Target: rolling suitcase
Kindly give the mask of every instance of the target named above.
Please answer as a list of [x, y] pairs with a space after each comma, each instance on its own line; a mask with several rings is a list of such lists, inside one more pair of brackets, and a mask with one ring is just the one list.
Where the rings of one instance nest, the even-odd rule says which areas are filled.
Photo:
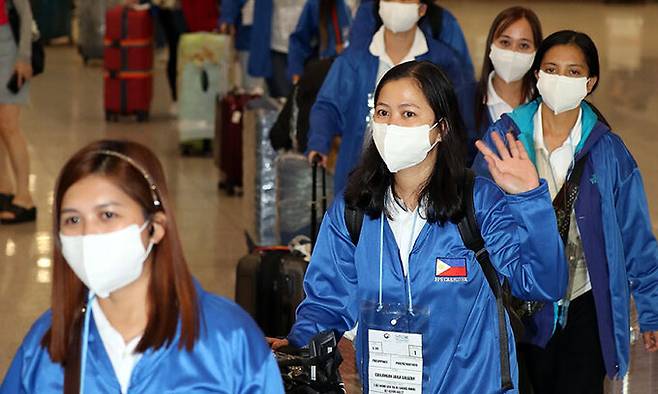
[[192, 33], [182, 35], [178, 48], [179, 114], [178, 126], [181, 151], [184, 155], [197, 154], [210, 154], [215, 124], [215, 104], [217, 96], [224, 96], [229, 90], [232, 60], [232, 41], [230, 36], [211, 33]]
[[313, 238], [314, 234], [311, 233], [312, 221], [318, 219], [315, 214], [311, 219], [307, 214], [309, 207], [309, 201], [317, 203], [317, 195], [322, 195], [322, 202], [325, 207], [330, 202], [332, 197], [327, 190], [333, 190], [333, 178], [323, 168], [321, 175], [323, 180], [321, 184], [313, 180], [316, 175], [312, 174], [310, 165], [306, 156], [299, 153], [286, 152], [278, 155], [275, 162], [276, 174], [276, 201], [277, 227], [280, 237], [281, 243], [286, 244], [295, 237], [301, 235]]
[[215, 141], [218, 146], [216, 162], [220, 171], [220, 177], [219, 188], [227, 191], [228, 195], [240, 195], [243, 187], [243, 155], [242, 148], [243, 118], [246, 104], [253, 99], [258, 98], [258, 95], [244, 94], [233, 92], [228, 94], [221, 99], [217, 98], [217, 116], [215, 128]]
[[258, 245], [277, 245], [281, 244], [276, 227], [276, 212], [275, 173], [274, 165], [276, 154], [269, 142], [269, 132], [281, 108], [280, 103], [272, 98], [262, 97], [248, 102], [244, 114], [242, 141], [242, 151], [243, 193], [243, 211], [250, 215], [247, 219], [247, 228], [249, 233]]
[[251, 314], [265, 335], [274, 337], [287, 335], [295, 320], [295, 309], [304, 298], [303, 285], [303, 278], [308, 264], [303, 256], [294, 254], [286, 247], [260, 247], [239, 261], [236, 280], [236, 302]]
[[105, 106], [106, 120], [118, 120], [118, 115], [136, 115], [138, 121], [148, 120], [153, 88], [153, 23], [148, 9], [117, 6], [107, 11], [106, 18], [106, 28], [104, 40], [105, 92]]
[[107, 9], [120, 4], [121, 0], [80, 0], [78, 4], [78, 51], [82, 58], [85, 65], [92, 59], [103, 59], [104, 55], [105, 17]]
[[[282, 152], [277, 156], [275, 165], [276, 171], [277, 228], [280, 235], [281, 242], [285, 244], [298, 235], [315, 236], [311, 232], [312, 220], [317, 220], [314, 214], [310, 222], [307, 214], [309, 201], [317, 202], [316, 196], [320, 193], [316, 179], [317, 166], [313, 166], [313, 172], [309, 171], [310, 165], [299, 145], [300, 137], [299, 117], [302, 113], [299, 107], [298, 86], [293, 87], [293, 93], [284, 107], [270, 133], [270, 138], [273, 142], [272, 146], [276, 147], [274, 133], [283, 134], [286, 129], [288, 135], [277, 139], [287, 139], [287, 152]], [[323, 167], [322, 176], [322, 196], [325, 209], [328, 202], [332, 198], [327, 196], [327, 188], [333, 191], [333, 178], [327, 174]]]
[[[257, 247], [239, 261], [236, 273], [236, 302], [251, 314], [266, 336], [273, 337], [279, 337], [287, 335], [295, 320], [297, 307], [304, 298], [303, 283], [309, 257], [297, 251], [285, 246], [274, 246], [272, 247]], [[311, 232], [314, 239], [318, 227], [317, 220], [313, 219], [317, 217], [317, 196], [314, 192], [310, 210], [312, 226]], [[314, 188], [317, 186], [317, 178], [314, 174]], [[317, 169], [317, 164], [312, 168], [315, 175]], [[323, 203], [323, 210], [326, 211], [326, 205]]]

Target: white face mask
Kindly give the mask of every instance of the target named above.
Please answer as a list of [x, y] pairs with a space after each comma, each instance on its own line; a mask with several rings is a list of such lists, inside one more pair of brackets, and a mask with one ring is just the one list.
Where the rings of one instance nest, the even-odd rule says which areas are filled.
[[394, 1], [381, 1], [380, 3], [379, 14], [385, 27], [386, 28], [394, 33], [396, 33], [408, 31], [414, 27], [420, 18], [419, 11], [420, 4], [410, 3], [402, 3]]
[[373, 137], [377, 150], [391, 173], [396, 173], [401, 170], [412, 167], [422, 162], [441, 139], [439, 135], [433, 144], [430, 143], [430, 131], [439, 124], [430, 125], [423, 125], [415, 127], [404, 127], [390, 124], [373, 122]]
[[496, 75], [508, 83], [521, 80], [530, 69], [533, 63], [536, 52], [530, 53], [523, 53], [502, 49], [493, 44], [492, 43], [489, 57], [493, 64]]
[[142, 272], [144, 262], [152, 250], [154, 244], [152, 240], [145, 251], [141, 234], [150, 222], [146, 222], [140, 227], [135, 224], [111, 233], [76, 236], [68, 236], [60, 234], [63, 255], [70, 267], [81, 281], [95, 294], [102, 298], [108, 297], [110, 293], [127, 285], [138, 279]]
[[540, 70], [537, 84], [537, 88], [542, 100], [556, 115], [561, 113], [578, 107], [588, 93], [587, 89], [588, 77], [573, 78], [554, 74], [548, 74]]

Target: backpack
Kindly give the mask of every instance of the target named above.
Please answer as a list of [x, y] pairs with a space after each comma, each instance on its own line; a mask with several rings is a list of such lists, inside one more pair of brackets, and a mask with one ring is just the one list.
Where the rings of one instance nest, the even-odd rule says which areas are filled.
[[[512, 300], [511, 291], [506, 281], [501, 285], [497, 273], [491, 262], [490, 257], [476, 221], [473, 195], [475, 176], [473, 172], [467, 169], [465, 173], [464, 204], [465, 216], [458, 224], [460, 235], [466, 247], [474, 252], [477, 260], [495, 297], [498, 320], [501, 374], [501, 389], [505, 391], [513, 388], [509, 357], [508, 334], [505, 316], [506, 309], [516, 338], [522, 338], [523, 323], [512, 306]], [[358, 244], [364, 217], [364, 212], [356, 207], [345, 206], [344, 216], [347, 228], [351, 239], [354, 245]]]

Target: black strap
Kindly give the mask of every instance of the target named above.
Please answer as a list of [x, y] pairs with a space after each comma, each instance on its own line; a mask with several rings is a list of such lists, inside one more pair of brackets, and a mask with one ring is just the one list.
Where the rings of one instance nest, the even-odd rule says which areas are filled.
[[556, 215], [559, 233], [565, 245], [567, 244], [570, 227], [571, 215], [575, 201], [578, 195], [580, 182], [587, 159], [588, 155], [585, 155], [576, 162], [571, 172], [561, 188], [556, 195], [553, 201], [553, 207]]
[[347, 229], [351, 239], [352, 243], [357, 247], [359, 241], [361, 230], [364, 218], [364, 212], [357, 208], [346, 205], [344, 211], [344, 217]]
[[475, 210], [473, 196], [475, 177], [471, 170], [466, 170], [465, 175], [465, 183], [463, 195], [465, 217], [459, 222], [458, 227], [465, 246], [474, 252], [477, 260], [494, 295], [496, 302], [497, 317], [498, 319], [500, 360], [501, 370], [501, 387], [503, 391], [508, 390], [513, 388], [509, 356], [508, 332], [505, 315], [505, 307], [503, 297], [503, 290], [496, 271], [491, 262], [489, 254], [485, 247], [485, 244], [480, 232], [475, 215]]

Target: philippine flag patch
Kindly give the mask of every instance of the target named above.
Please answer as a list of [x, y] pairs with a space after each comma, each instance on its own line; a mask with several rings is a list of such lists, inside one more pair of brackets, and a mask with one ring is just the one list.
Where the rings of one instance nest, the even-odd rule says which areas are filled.
[[441, 257], [436, 259], [435, 281], [440, 282], [464, 282], [468, 280], [466, 258], [462, 257], [456, 258]]

